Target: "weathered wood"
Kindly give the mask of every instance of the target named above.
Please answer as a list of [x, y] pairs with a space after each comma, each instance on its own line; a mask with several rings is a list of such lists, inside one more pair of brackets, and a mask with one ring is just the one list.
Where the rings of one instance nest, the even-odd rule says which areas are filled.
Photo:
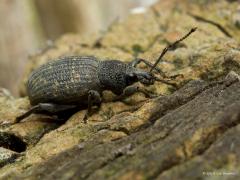
[[[197, 156], [205, 158], [201, 165], [204, 167], [210, 162], [217, 160], [221, 162], [226, 159], [230, 152], [232, 157], [236, 163], [240, 163], [238, 156], [239, 154], [239, 145], [238, 139], [233, 136], [232, 132], [236, 131], [239, 135], [240, 111], [240, 83], [238, 78], [234, 77], [227, 77], [225, 80], [209, 83], [195, 81], [187, 85], [182, 89], [169, 96], [156, 99], [156, 103], [160, 106], [162, 101], [167, 101], [164, 106], [172, 107], [168, 105], [177, 100], [179, 103], [175, 108], [163, 114], [159, 114], [157, 119], [150, 126], [117, 141], [99, 144], [98, 139], [94, 139], [88, 142], [82, 143], [65, 152], [61, 153], [42, 164], [24, 171], [22, 175], [16, 177], [47, 179], [66, 179], [70, 178], [79, 179], [104, 179], [109, 178], [114, 179], [134, 177], [152, 179], [158, 177], [163, 180], [166, 175], [171, 179], [171, 170], [173, 169], [175, 178], [178, 178], [177, 166], [184, 166], [186, 162], [191, 162]], [[233, 141], [234, 145], [233, 149], [221, 145], [226, 154], [221, 153], [221, 156], [213, 155], [214, 148], [219, 149], [215, 144], [223, 143], [230, 144], [225, 140], [229, 136]], [[201, 172], [199, 167], [198, 169], [191, 168], [190, 178], [203, 177], [202, 173], [208, 171], [215, 171], [216, 166], [213, 162]], [[231, 162], [224, 164], [220, 164], [224, 171], [232, 171], [228, 167]], [[195, 94], [190, 97], [189, 94]]]

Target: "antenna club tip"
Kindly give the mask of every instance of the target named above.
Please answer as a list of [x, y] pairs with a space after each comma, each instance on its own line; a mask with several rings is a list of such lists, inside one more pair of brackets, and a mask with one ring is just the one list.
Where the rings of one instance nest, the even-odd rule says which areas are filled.
[[191, 32], [195, 32], [197, 29], [197, 27], [195, 27], [191, 29]]

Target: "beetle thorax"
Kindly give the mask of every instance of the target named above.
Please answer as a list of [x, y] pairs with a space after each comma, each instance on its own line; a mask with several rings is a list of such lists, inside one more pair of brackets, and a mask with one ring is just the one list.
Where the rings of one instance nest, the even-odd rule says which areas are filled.
[[121, 94], [124, 88], [127, 86], [126, 81], [126, 71], [127, 65], [120, 61], [115, 60], [112, 60], [108, 61], [103, 61], [99, 63], [98, 74], [98, 76], [102, 86], [103, 86], [103, 89], [110, 90], [116, 94]]

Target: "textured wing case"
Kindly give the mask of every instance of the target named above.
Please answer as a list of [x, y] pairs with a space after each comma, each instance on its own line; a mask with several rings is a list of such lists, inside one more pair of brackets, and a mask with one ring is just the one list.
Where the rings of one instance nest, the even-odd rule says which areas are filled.
[[89, 90], [94, 90], [101, 91], [101, 86], [97, 74], [97, 70], [99, 62], [95, 57], [82, 57], [72, 56], [70, 57], [64, 58], [54, 61], [52, 61], [42, 66], [36, 70], [31, 74], [29, 78], [27, 87], [30, 100], [32, 105], [40, 103], [49, 102], [61, 104], [73, 104], [82, 103], [87, 100], [87, 94]]

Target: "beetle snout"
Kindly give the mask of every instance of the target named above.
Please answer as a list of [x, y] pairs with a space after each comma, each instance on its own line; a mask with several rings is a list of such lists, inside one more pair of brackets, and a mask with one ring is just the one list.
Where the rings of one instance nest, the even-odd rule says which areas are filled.
[[143, 74], [140, 80], [139, 79], [140, 83], [141, 83], [145, 85], [150, 85], [154, 84], [154, 78], [152, 74], [146, 73], [147, 74]]

